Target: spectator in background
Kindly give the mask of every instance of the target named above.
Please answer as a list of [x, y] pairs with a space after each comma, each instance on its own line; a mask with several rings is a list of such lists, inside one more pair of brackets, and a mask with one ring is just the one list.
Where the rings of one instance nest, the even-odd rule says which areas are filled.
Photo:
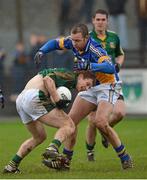
[[34, 63], [34, 57], [36, 53], [39, 49], [46, 41], [46, 37], [44, 35], [35, 33], [31, 33], [30, 36], [30, 44], [29, 59], [28, 63], [29, 73], [29, 78], [31, 78], [39, 71], [45, 68], [48, 68], [48, 62], [49, 61], [45, 60], [49, 58], [46, 56], [43, 58], [43, 62], [39, 68], [36, 68], [35, 64]]
[[128, 40], [127, 23], [126, 16], [125, 7], [127, 0], [105, 0], [106, 4], [107, 5], [110, 16], [110, 21], [109, 19], [110, 25], [110, 29], [118, 33], [119, 37], [120, 37], [120, 41], [123, 49], [128, 49]]
[[4, 61], [6, 56], [6, 52], [5, 52], [4, 48], [0, 48], [0, 85], [3, 86], [4, 72]]
[[68, 15], [70, 11], [70, 0], [61, 0], [61, 3], [59, 7], [60, 7], [59, 12], [59, 22], [58, 20], [59, 26], [59, 33], [61, 34], [65, 34], [65, 30], [67, 29], [68, 21], [69, 21], [68, 18], [69, 18]]
[[[48, 57], [49, 56], [45, 55], [42, 60], [43, 60], [41, 65], [38, 69], [38, 71], [40, 71], [46, 68], [48, 68]], [[40, 49], [45, 42], [46, 44], [47, 39], [45, 35], [41, 34], [39, 34], [38, 37], [38, 45]], [[38, 48], [38, 50], [39, 50], [39, 49]]]
[[39, 48], [38, 35], [35, 33], [31, 33], [30, 36], [29, 40], [30, 42], [29, 58], [28, 64], [29, 72], [29, 78], [33, 77], [37, 72], [36, 65], [35, 67], [34, 60], [34, 56], [38, 50]]
[[2, 90], [0, 88], [0, 104], [1, 108], [4, 108], [4, 98]]
[[83, 16], [85, 18], [85, 22], [90, 30], [91, 30], [92, 27], [91, 20], [93, 10], [93, 6], [95, 2], [95, 0], [83, 0], [83, 3], [82, 4], [80, 16]]
[[26, 52], [25, 51], [24, 44], [22, 42], [18, 42], [16, 45], [16, 50], [14, 52], [14, 58], [12, 66], [12, 70], [11, 74], [13, 86], [12, 93], [10, 97], [10, 100], [13, 102], [15, 102], [16, 99], [18, 94], [21, 92], [24, 87], [25, 84], [27, 79], [28, 69], [28, 56]]
[[145, 53], [147, 46], [147, 1], [145, 0], [137, 0], [136, 2], [138, 15], [139, 29], [139, 39], [140, 51], [140, 55], [141, 61], [144, 66], [145, 62]]

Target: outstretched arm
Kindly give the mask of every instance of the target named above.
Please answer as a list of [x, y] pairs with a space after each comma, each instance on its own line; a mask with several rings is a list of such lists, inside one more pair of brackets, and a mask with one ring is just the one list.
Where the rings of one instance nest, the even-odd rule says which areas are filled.
[[34, 58], [36, 66], [37, 64], [38, 66], [41, 62], [41, 60], [44, 54], [48, 53], [54, 50], [59, 49], [58, 44], [59, 43], [55, 40], [50, 40], [42, 46], [36, 54]]
[[70, 38], [68, 37], [66, 38], [62, 37], [62, 38], [50, 40], [42, 46], [36, 54], [34, 58], [35, 60], [36, 65], [40, 64], [41, 63], [41, 59], [43, 55], [55, 50], [60, 50], [71, 49], [72, 47], [72, 43]]

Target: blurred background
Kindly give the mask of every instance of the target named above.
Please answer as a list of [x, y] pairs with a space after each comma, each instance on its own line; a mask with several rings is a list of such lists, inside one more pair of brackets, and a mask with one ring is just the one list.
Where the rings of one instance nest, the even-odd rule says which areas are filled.
[[73, 64], [73, 56], [71, 52], [57, 51], [45, 56], [40, 68], [36, 69], [33, 58], [38, 49], [48, 40], [61, 36], [65, 36], [69, 35], [70, 29], [73, 25], [79, 22], [86, 23], [90, 31], [92, 29], [91, 18], [94, 11], [99, 8], [107, 10], [110, 14], [110, 18], [114, 16], [124, 15], [122, 20], [118, 18], [118, 25], [116, 26], [111, 23], [110, 29], [116, 31], [121, 39], [121, 43], [126, 55], [125, 61], [120, 74], [124, 83], [123, 86], [123, 90], [127, 106], [127, 114], [132, 115], [147, 115], [147, 71], [146, 73], [147, 64], [147, 0], [123, 0], [124, 8], [121, 12], [117, 10], [119, 0], [111, 0], [110, 4], [105, 0], [0, 0], [0, 80], [0, 86], [4, 93], [6, 102], [5, 109], [0, 110], [0, 118], [4, 116], [12, 116], [17, 114], [15, 108], [15, 99], [24, 87], [25, 83], [41, 69], [49, 67], [65, 67], [72, 70]]

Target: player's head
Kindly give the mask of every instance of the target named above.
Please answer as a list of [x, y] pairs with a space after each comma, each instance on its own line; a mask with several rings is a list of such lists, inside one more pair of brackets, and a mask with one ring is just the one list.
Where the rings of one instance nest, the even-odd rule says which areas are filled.
[[97, 9], [99, 10], [96, 10], [92, 18], [92, 22], [95, 30], [97, 33], [100, 32], [106, 31], [106, 30], [108, 26], [108, 12], [102, 9]]
[[81, 51], [84, 49], [87, 43], [88, 37], [89, 39], [89, 34], [87, 26], [84, 24], [78, 24], [74, 26], [71, 30], [71, 37], [73, 46], [78, 50]]
[[95, 85], [95, 77], [94, 73], [93, 73], [89, 71], [80, 71], [79, 73], [78, 71], [78, 76], [76, 89], [79, 91], [83, 91], [88, 89]]

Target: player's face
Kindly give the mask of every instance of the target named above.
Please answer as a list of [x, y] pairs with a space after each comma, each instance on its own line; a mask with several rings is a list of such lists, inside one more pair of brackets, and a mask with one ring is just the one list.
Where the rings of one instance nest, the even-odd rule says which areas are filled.
[[92, 21], [93, 23], [94, 28], [96, 32], [101, 32], [106, 31], [106, 30], [108, 26], [108, 20], [106, 16], [107, 15], [101, 14], [96, 14], [96, 15], [93, 19]]
[[79, 51], [81, 51], [85, 48], [88, 38], [89, 37], [85, 38], [83, 37], [81, 33], [77, 33], [75, 34], [71, 34], [71, 37], [72, 43], [74, 47], [75, 48]]
[[93, 86], [93, 80], [89, 78], [85, 79], [82, 78], [82, 80], [81, 78], [77, 85], [77, 90], [79, 91], [83, 91], [87, 90]]

